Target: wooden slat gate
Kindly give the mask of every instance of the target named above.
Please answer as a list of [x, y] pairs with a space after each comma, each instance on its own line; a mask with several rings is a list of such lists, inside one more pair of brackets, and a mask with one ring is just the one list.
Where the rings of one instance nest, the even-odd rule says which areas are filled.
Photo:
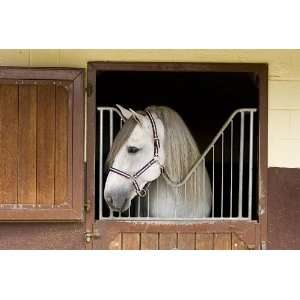
[[164, 223], [157, 224], [144, 222], [138, 223], [103, 221], [99, 221], [94, 226], [94, 230], [98, 235], [93, 242], [94, 249], [129, 250], [165, 250], [169, 249], [190, 250], [227, 250], [256, 249], [260, 249], [259, 234], [259, 225], [255, 222], [224, 222], [224, 221], [213, 223], [183, 224], [162, 224]]

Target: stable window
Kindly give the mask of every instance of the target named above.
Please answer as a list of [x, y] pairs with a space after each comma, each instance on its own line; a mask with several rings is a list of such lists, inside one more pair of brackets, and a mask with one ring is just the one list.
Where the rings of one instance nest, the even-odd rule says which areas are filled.
[[[94, 145], [94, 162], [95, 178], [93, 185], [95, 196], [95, 219], [114, 221], [124, 220], [139, 221], [156, 220], [160, 221], [203, 220], [259, 220], [259, 209], [265, 205], [261, 190], [265, 182], [266, 149], [261, 147], [266, 144], [262, 137], [265, 133], [261, 126], [266, 123], [265, 106], [263, 102], [263, 83], [260, 75], [264, 73], [264, 65], [259, 65], [159, 63], [93, 63], [90, 73], [90, 89], [95, 101], [93, 109], [94, 121], [94, 142], [90, 141], [90, 152]], [[116, 103], [139, 112], [150, 106], [167, 106], [178, 113], [187, 126], [201, 154], [190, 163], [190, 167], [179, 182], [167, 182], [167, 176], [162, 176], [152, 182], [144, 198], [137, 196], [132, 200], [129, 208], [121, 212], [112, 210], [105, 200], [104, 189], [108, 173], [105, 170], [105, 162], [115, 139], [123, 124], [120, 112], [116, 107]], [[201, 195], [208, 194], [210, 201], [209, 213], [204, 216], [197, 214], [197, 205], [188, 209], [192, 190], [201, 200]], [[172, 190], [182, 198], [174, 200], [172, 205], [168, 205], [168, 213], [163, 209], [162, 201], [172, 201]], [[162, 181], [170, 188], [168, 197], [160, 193]]]
[[0, 211], [0, 221], [12, 221], [16, 220], [25, 221], [37, 220], [44, 221], [66, 221], [83, 219], [84, 175], [83, 148], [84, 120], [83, 71], [78, 69], [24, 68], [18, 68], [0, 67]]

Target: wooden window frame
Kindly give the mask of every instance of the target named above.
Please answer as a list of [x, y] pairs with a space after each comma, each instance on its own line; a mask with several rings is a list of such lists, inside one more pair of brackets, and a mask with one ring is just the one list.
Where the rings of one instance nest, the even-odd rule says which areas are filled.
[[[99, 231], [99, 228], [105, 228], [100, 232], [109, 231], [112, 227], [114, 232], [125, 232], [130, 228], [135, 227], [130, 230], [138, 230], [137, 226], [143, 226], [124, 222], [109, 222], [95, 221], [94, 211], [95, 205], [95, 168], [96, 116], [96, 72], [101, 71], [150, 71], [173, 72], [251, 72], [256, 74], [258, 79], [259, 93], [258, 105], [259, 125], [259, 136], [258, 140], [259, 146], [258, 179], [259, 183], [258, 190], [258, 221], [226, 221], [214, 222], [203, 221], [193, 225], [201, 230], [202, 226], [209, 226], [209, 231], [213, 232], [220, 229], [224, 230], [224, 226], [228, 229], [243, 227], [251, 229], [254, 225], [253, 233], [256, 237], [257, 241], [257, 248], [265, 248], [267, 239], [267, 219], [268, 179], [268, 64], [264, 63], [205, 63], [197, 62], [193, 63], [179, 62], [110, 62], [97, 61], [93, 62], [88, 62], [88, 90], [87, 123], [88, 136], [87, 145], [87, 199], [89, 200], [91, 208], [87, 216], [86, 231]], [[161, 224], [153, 224], [159, 232]], [[144, 219], [140, 221], [147, 223]], [[177, 226], [183, 226], [178, 223]], [[241, 231], [245, 232], [246, 228]]]
[[66, 68], [41, 68], [13, 67], [0, 67], [0, 80], [21, 82], [22, 80], [27, 81], [35, 80], [40, 81], [44, 80], [65, 81], [72, 82], [73, 86], [72, 113], [72, 129], [68, 131], [68, 144], [71, 140], [72, 150], [72, 168], [68, 167], [72, 172], [71, 176], [72, 180], [68, 184], [72, 194], [71, 201], [72, 205], [65, 208], [15, 208], [11, 207], [0, 209], [0, 222], [15, 221], [83, 221], [84, 193], [84, 113], [85, 109], [84, 104], [84, 69]]

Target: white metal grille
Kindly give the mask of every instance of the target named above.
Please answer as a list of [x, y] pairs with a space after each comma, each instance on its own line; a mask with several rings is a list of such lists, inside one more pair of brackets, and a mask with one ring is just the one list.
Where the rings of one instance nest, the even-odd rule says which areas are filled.
[[[104, 160], [113, 142], [115, 136], [122, 127], [122, 121], [121, 116], [118, 110], [112, 107], [98, 107], [99, 133], [99, 159], [97, 163], [99, 167], [99, 219], [128, 220], [132, 221], [143, 220], [168, 220], [172, 221], [181, 220], [195, 220], [216, 219], [237, 220], [252, 219], [254, 175], [253, 176], [254, 148], [254, 120], [257, 109], [251, 108], [244, 108], [234, 111], [222, 127], [182, 182], [175, 183], [165, 176], [158, 180], [166, 180], [174, 189], [179, 188], [187, 189], [188, 185], [191, 180], [196, 180], [196, 171], [200, 168], [210, 168], [210, 178], [212, 190], [212, 203], [211, 216], [208, 218], [180, 217], [176, 216], [176, 205], [175, 207], [173, 217], [164, 218], [162, 217], [151, 217], [149, 213], [150, 201], [149, 190], [143, 200], [137, 196], [133, 201], [130, 209], [122, 213], [112, 212], [108, 207], [103, 197], [105, 175], [103, 171]], [[146, 203], [143, 213], [141, 213], [141, 201], [145, 201]], [[152, 201], [158, 201], [159, 197], [156, 192]], [[157, 180], [151, 184], [158, 186]], [[238, 147], [238, 151], [233, 150]], [[209, 160], [210, 167], [207, 166]], [[202, 186], [205, 187], [205, 181]], [[219, 157], [217, 160], [217, 152]]]

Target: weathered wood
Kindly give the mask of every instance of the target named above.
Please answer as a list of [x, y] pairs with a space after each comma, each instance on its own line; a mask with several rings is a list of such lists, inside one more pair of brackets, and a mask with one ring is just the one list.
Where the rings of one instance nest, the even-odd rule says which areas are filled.
[[125, 250], [140, 250], [140, 233], [123, 233], [122, 236], [122, 249]]
[[158, 233], [141, 233], [141, 250], [158, 250]]
[[196, 236], [196, 250], [212, 250], [214, 247], [214, 237], [212, 233], [202, 234], [204, 233], [197, 233]]
[[231, 248], [231, 233], [215, 233], [214, 236], [214, 249], [217, 250], [230, 250]]
[[18, 163], [17, 158], [18, 160], [18, 86], [14, 85], [0, 85], [0, 152], [0, 203], [5, 204], [9, 203], [10, 204], [17, 203]]
[[[268, 249], [279, 250], [277, 249], [285, 250], [289, 249], [300, 250], [300, 173], [300, 169], [292, 168], [269, 168], [269, 190], [270, 200], [268, 203]], [[266, 215], [266, 211], [261, 210], [262, 215]]]
[[232, 244], [231, 249], [234, 250], [246, 250], [248, 249], [247, 246], [244, 241], [242, 241], [236, 233], [232, 233]]
[[18, 203], [23, 204], [36, 204], [36, 157], [36, 150], [37, 112], [37, 88], [33, 85], [20, 85], [19, 88], [19, 156], [18, 189]]
[[120, 233], [118, 234], [117, 234], [115, 238], [111, 241], [108, 247], [108, 250], [121, 250], [122, 248], [122, 234]]
[[195, 250], [195, 240], [196, 236], [195, 233], [178, 233], [178, 249], [185, 250]]
[[177, 247], [177, 234], [175, 233], [159, 233], [159, 249], [162, 250], [167, 250], [176, 249]]
[[67, 205], [68, 199], [68, 91], [62, 86], [56, 87], [55, 112], [55, 190], [54, 201], [55, 205]]
[[55, 172], [54, 168], [55, 156], [55, 86], [38, 86], [38, 108], [37, 137], [37, 203], [51, 206], [54, 204], [54, 176]]

